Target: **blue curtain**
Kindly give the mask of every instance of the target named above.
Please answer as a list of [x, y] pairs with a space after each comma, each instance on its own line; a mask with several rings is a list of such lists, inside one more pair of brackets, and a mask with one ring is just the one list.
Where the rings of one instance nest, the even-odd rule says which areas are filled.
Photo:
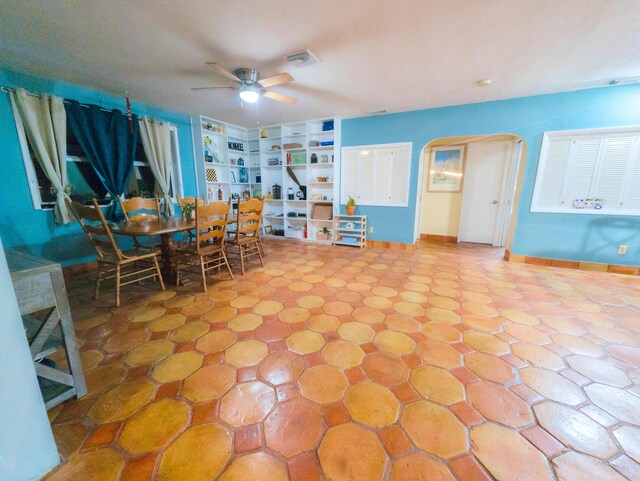
[[118, 205], [116, 197], [125, 192], [132, 172], [139, 132], [138, 116], [134, 114], [131, 124], [126, 115], [119, 110], [107, 111], [96, 105], [80, 105], [77, 101], [67, 100], [65, 104], [68, 122], [88, 160], [113, 198], [112, 205], [107, 214], [113, 219], [122, 216], [115, 213]]

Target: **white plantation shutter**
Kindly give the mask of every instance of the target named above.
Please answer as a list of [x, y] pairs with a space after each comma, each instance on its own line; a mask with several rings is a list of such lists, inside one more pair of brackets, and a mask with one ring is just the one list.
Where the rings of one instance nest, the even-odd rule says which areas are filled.
[[596, 170], [598, 156], [603, 140], [598, 136], [572, 140], [572, 155], [567, 167], [571, 174], [570, 176], [566, 176], [564, 185], [562, 198], [565, 205], [571, 206], [574, 199], [589, 197], [591, 191]]
[[353, 196], [357, 204], [362, 205], [391, 206], [407, 206], [409, 186], [412, 144], [407, 142], [402, 144], [389, 144], [368, 146], [348, 147], [343, 148], [343, 164], [341, 198], [341, 203], [346, 203], [349, 195]]
[[[542, 172], [543, 173], [540, 184], [540, 188], [537, 194], [537, 204], [541, 207], [556, 207], [562, 203], [562, 188], [564, 184], [570, 151], [572, 143], [571, 139], [554, 139], [549, 143], [547, 155], [547, 161], [543, 167]], [[537, 179], [536, 184], [536, 188], [538, 188], [539, 183]], [[541, 167], [539, 164], [539, 171]]]
[[[531, 210], [535, 212], [618, 215], [640, 215], [640, 127], [545, 133], [542, 145]], [[583, 199], [590, 199], [603, 206], [598, 210], [588, 206], [582, 209], [575, 208], [574, 202]]]

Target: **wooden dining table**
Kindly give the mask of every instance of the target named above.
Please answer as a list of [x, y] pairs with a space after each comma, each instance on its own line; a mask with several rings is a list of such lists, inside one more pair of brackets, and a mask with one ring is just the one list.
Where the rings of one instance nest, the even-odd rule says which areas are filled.
[[127, 221], [114, 223], [110, 223], [109, 226], [113, 234], [135, 237], [157, 236], [161, 236], [162, 264], [162, 274], [164, 280], [175, 283], [176, 279], [175, 275], [176, 271], [176, 244], [174, 240], [175, 233], [183, 232], [195, 229], [196, 225], [195, 220], [187, 220], [182, 216], [162, 216], [159, 218], [154, 218], [137, 221]]

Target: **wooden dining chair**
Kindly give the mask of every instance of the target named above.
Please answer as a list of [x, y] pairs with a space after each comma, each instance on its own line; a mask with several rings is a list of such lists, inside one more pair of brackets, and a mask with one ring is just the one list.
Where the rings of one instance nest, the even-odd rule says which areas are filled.
[[262, 248], [260, 236], [260, 228], [264, 206], [264, 199], [253, 198], [245, 202], [239, 202], [235, 222], [235, 229], [229, 231], [229, 239], [227, 243], [227, 251], [231, 252], [236, 248], [240, 260], [241, 270], [243, 276], [245, 271], [244, 264], [245, 259], [257, 255], [263, 267]]
[[[124, 201], [119, 197], [117, 198], [126, 221], [131, 222], [147, 222], [151, 220], [156, 220], [160, 219], [160, 205], [157, 195], [152, 199], [147, 199], [140, 197], [133, 197]], [[160, 247], [159, 243], [149, 244], [142, 243], [135, 235], [133, 238], [134, 245], [139, 248], [150, 248], [157, 249]]]
[[[201, 199], [194, 196], [188, 196], [184, 198], [176, 197], [177, 202], [182, 214], [184, 215], [184, 209], [188, 204], [193, 205], [203, 206], [206, 204], [205, 195], [204, 193]], [[191, 230], [184, 233], [187, 237], [187, 246], [190, 246], [195, 240], [195, 230]], [[183, 238], [182, 238], [184, 243], [184, 236]]]
[[195, 235], [195, 240], [192, 246], [185, 248], [177, 248], [177, 261], [176, 284], [179, 285], [180, 269], [186, 269], [190, 267], [200, 267], [204, 292], [207, 292], [207, 283], [206, 278], [209, 271], [226, 267], [232, 280], [234, 277], [226, 255], [225, 244], [226, 228], [230, 210], [230, 202], [216, 201], [206, 205], [200, 205], [196, 202], [195, 213], [196, 224]]
[[80, 224], [85, 234], [92, 245], [98, 257], [98, 270], [94, 295], [94, 299], [98, 297], [101, 282], [105, 280], [115, 278], [116, 286], [116, 307], [120, 307], [120, 287], [126, 285], [150, 278], [157, 278], [163, 291], [165, 288], [156, 253], [153, 249], [142, 247], [137, 247], [133, 249], [124, 251], [120, 249], [96, 200], [93, 198], [93, 207], [66, 200], [70, 210]]

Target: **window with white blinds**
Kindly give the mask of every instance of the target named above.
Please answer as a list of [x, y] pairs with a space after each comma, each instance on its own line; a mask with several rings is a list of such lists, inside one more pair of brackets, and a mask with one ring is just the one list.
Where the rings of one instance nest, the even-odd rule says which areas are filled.
[[390, 144], [348, 147], [343, 148], [342, 159], [342, 174], [341, 203], [346, 203], [349, 196], [353, 197], [358, 205], [391, 206], [408, 206], [408, 199], [412, 143], [401, 143], [399, 144]]
[[618, 215], [640, 215], [640, 127], [625, 127], [619, 128], [573, 131], [549, 132], [544, 133], [533, 196], [531, 211], [537, 212]]

